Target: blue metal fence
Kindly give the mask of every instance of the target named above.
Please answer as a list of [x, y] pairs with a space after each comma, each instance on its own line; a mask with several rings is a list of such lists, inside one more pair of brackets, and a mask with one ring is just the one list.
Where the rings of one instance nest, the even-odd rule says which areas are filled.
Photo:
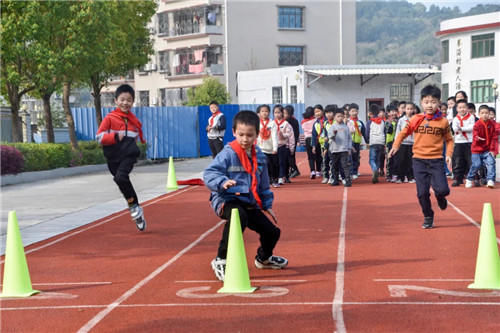
[[[147, 157], [154, 159], [173, 157], [194, 157], [211, 155], [205, 129], [208, 124], [208, 120], [211, 114], [208, 106], [190, 107], [136, 107], [132, 109], [143, 125], [144, 136], [148, 144]], [[74, 108], [72, 111], [75, 123], [75, 129], [78, 140], [87, 141], [95, 140], [95, 136], [98, 128], [94, 108]], [[226, 118], [227, 126], [223, 143], [228, 143], [234, 139], [232, 132], [232, 120], [235, 114], [241, 110], [249, 110], [256, 111], [257, 105], [250, 104], [244, 105], [229, 104], [219, 106]], [[300, 123], [304, 109], [304, 104], [292, 104], [295, 109], [295, 116]], [[114, 108], [102, 108], [103, 119]]]

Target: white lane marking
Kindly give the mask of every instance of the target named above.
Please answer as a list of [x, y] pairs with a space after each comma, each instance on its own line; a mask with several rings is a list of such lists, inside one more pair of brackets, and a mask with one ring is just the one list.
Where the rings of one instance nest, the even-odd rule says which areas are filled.
[[332, 307], [333, 319], [335, 320], [336, 330], [337, 333], [342, 333], [346, 332], [346, 329], [343, 316], [343, 312], [342, 307], [344, 290], [345, 254], [345, 240], [346, 222], [347, 200], [347, 188], [344, 186], [340, 228], [339, 232], [338, 249], [337, 261], [336, 282], [336, 287], [335, 294]]
[[[50, 286], [69, 285], [108, 285], [113, 283], [111, 282], [62, 282], [58, 283], [32, 283], [33, 286], [37, 285], [46, 286]], [[0, 284], [1, 287], [3, 285], [1, 284]]]
[[429, 278], [424, 278], [422, 279], [373, 279], [373, 281], [378, 282], [466, 282], [475, 281], [472, 279], [449, 279]]
[[229, 294], [209, 293], [198, 293], [201, 292], [205, 292], [210, 290], [212, 286], [202, 286], [198, 287], [194, 287], [182, 289], [176, 292], [176, 296], [184, 298], [219, 298], [229, 296], [234, 296], [246, 298], [265, 298], [278, 296], [282, 296], [288, 294], [289, 290], [287, 288], [279, 287], [267, 286], [259, 287], [255, 293], [246, 293], [238, 294], [240, 293]]
[[200, 236], [195, 241], [190, 244], [161, 266], [159, 267], [145, 278], [138, 283], [132, 288], [130, 289], [109, 305], [95, 316], [82, 327], [77, 331], [80, 333], [88, 332], [96, 325], [107, 315], [115, 308], [118, 306], [143, 286], [153, 279], [159, 274], [200, 242], [206, 237], [220, 226], [226, 222], [222, 220], [215, 225]]
[[[125, 211], [105, 220], [98, 223], [71, 233], [65, 235], [55, 240], [38, 247], [25, 251], [25, 254], [28, 254], [37, 251], [55, 244], [60, 242], [66, 239], [74, 236], [109, 222], [115, 219], [124, 215], [128, 214], [128, 210]], [[196, 187], [191, 186], [167, 196], [162, 198], [156, 199], [143, 205], [142, 207], [146, 207], [158, 202], [162, 200], [168, 199], [177, 195], [181, 194]], [[0, 260], [0, 264], [4, 264], [4, 260]]]
[[[458, 213], [464, 217], [471, 223], [477, 227], [480, 228], [480, 224], [478, 223], [473, 219], [465, 213], [452, 203], [449, 201], [448, 200], [448, 204], [450, 204]], [[497, 237], [497, 243], [500, 244], [500, 238]]]
[[2, 301], [10, 300], [8, 301], [18, 300], [22, 301], [29, 300], [52, 299], [73, 299], [79, 297], [76, 295], [71, 294], [67, 293], [49, 292], [41, 292], [39, 293], [29, 297], [10, 297], [2, 298]]
[[[151, 304], [121, 304], [116, 307], [123, 308], [158, 307], [219, 307], [232, 306], [239, 307], [250, 306], [248, 307], [257, 306], [257, 307], [264, 306], [331, 306], [333, 302], [261, 302], [249, 303], [245, 302], [239, 303], [229, 303], [220, 302], [216, 303], [173, 303]], [[389, 302], [362, 302], [344, 301], [342, 305], [412, 305], [455, 306], [500, 306], [500, 302], [424, 302], [420, 301], [412, 302], [403, 302], [399, 301]], [[107, 305], [76, 305], [72, 306], [48, 306], [26, 307], [0, 307], [0, 311], [22, 311], [39, 310], [70, 309], [105, 308]]]
[[500, 297], [500, 291], [482, 292], [471, 292], [453, 291], [449, 290], [426, 287], [421, 286], [405, 285], [388, 285], [389, 292], [391, 297], [407, 297], [406, 291], [409, 290], [428, 293], [459, 297]]
[[[288, 283], [292, 282], [293, 283], [306, 282], [309, 280], [266, 280], [252, 279], [251, 282], [264, 283]], [[220, 281], [216, 280], [184, 280], [180, 281], [175, 281], [175, 283], [221, 283]]]

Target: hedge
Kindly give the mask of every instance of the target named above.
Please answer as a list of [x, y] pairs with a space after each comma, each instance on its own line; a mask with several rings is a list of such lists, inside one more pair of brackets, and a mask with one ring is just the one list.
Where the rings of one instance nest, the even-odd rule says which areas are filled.
[[[1, 145], [2, 165], [2, 174], [35, 171], [47, 170], [64, 167], [72, 167], [76, 166], [100, 164], [107, 163], [103, 154], [102, 147], [95, 141], [82, 141], [78, 143], [80, 151], [73, 151], [69, 143], [60, 144], [46, 143], [39, 144], [33, 143], [6, 143]], [[139, 159], [145, 159], [146, 155], [147, 145], [138, 143], [141, 153]], [[15, 154], [12, 149], [19, 151], [24, 161], [24, 166], [20, 165], [19, 158], [12, 158]]]

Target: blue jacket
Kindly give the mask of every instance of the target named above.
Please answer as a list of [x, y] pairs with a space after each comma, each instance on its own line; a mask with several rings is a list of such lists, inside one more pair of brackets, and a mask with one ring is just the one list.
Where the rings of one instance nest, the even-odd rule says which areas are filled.
[[[226, 145], [222, 151], [217, 155], [209, 166], [204, 170], [203, 177], [204, 183], [211, 191], [210, 199], [212, 207], [218, 216], [222, 215], [223, 203], [237, 201], [248, 206], [260, 209], [251, 191], [251, 175], [245, 171], [237, 155], [229, 145]], [[257, 151], [258, 169], [256, 174], [257, 178], [257, 190], [262, 203], [263, 209], [266, 210], [272, 207], [274, 197], [269, 185], [269, 179], [267, 165], [267, 158], [260, 148], [256, 147]], [[237, 184], [229, 189], [225, 190], [221, 186], [229, 179], [235, 180]]]

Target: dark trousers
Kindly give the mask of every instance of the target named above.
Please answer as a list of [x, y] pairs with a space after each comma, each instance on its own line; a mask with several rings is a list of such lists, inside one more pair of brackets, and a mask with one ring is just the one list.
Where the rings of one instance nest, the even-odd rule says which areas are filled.
[[453, 173], [454, 179], [461, 182], [465, 177], [470, 169], [471, 163], [471, 143], [456, 143], [454, 146], [453, 156], [452, 157], [454, 162], [453, 165]]
[[295, 145], [293, 153], [290, 153], [289, 158], [289, 171], [288, 175], [295, 171], [298, 171], [298, 168], [296, 164], [296, 157], [295, 155], [297, 144], [296, 142]]
[[312, 144], [312, 139], [311, 137], [307, 137], [306, 139], [305, 137], [305, 143], [307, 155], [309, 166], [311, 172], [315, 171], [315, 155], [312, 151], [312, 147], [311, 142]]
[[290, 151], [286, 145], [283, 146], [279, 147], [278, 148], [279, 169], [279, 178], [281, 178], [288, 177], [289, 159]]
[[433, 217], [434, 213], [431, 206], [430, 195], [430, 188], [432, 185], [436, 198], [442, 198], [447, 196], [450, 192], [444, 168], [443, 158], [435, 159], [421, 159], [413, 158], [413, 170], [415, 177], [417, 189], [417, 195], [424, 217]]
[[217, 256], [225, 260], [227, 254], [228, 240], [229, 234], [231, 211], [234, 208], [238, 209], [239, 213], [241, 227], [243, 232], [246, 227], [258, 233], [260, 237], [260, 246], [257, 251], [258, 259], [266, 260], [273, 254], [273, 250], [280, 237], [280, 229], [273, 224], [261, 210], [257, 209], [249, 209], [236, 202], [229, 202], [224, 204], [222, 218], [227, 220], [224, 227], [221, 240], [219, 246]]
[[108, 168], [111, 173], [114, 177], [113, 179], [118, 186], [121, 192], [129, 205], [138, 204], [138, 199], [136, 193], [132, 184], [130, 180], [129, 175], [132, 170], [134, 165], [137, 160], [135, 157], [129, 157], [117, 162], [107, 162]]
[[401, 144], [400, 148], [398, 152], [398, 161], [397, 159], [398, 167], [398, 177], [403, 181], [406, 176], [409, 180], [414, 178], [414, 173], [412, 167], [412, 151], [413, 145], [409, 145]]
[[208, 139], [209, 146], [212, 154], [212, 156], [214, 159], [216, 155], [222, 150], [224, 146], [222, 137], [219, 137], [215, 139]]
[[339, 175], [340, 173], [346, 182], [351, 182], [351, 158], [348, 152], [340, 152], [332, 153], [328, 152], [330, 161], [331, 169], [330, 179], [334, 178], [333, 179], [338, 182]]
[[318, 172], [322, 170], [322, 162], [321, 147], [319, 143], [316, 143], [315, 150], [315, 159], [316, 171], [318, 171]]
[[279, 173], [279, 167], [278, 154], [266, 154], [268, 162], [268, 168], [269, 178], [272, 183], [277, 182], [278, 177]]
[[[388, 158], [386, 168], [386, 175], [388, 178], [394, 176], [392, 175], [396, 175], [395, 168], [395, 156], [391, 156], [393, 157]], [[388, 143], [387, 144], [387, 151], [389, 151], [392, 149], [393, 143], [394, 142], [390, 142]]]
[[322, 159], [322, 166], [321, 170], [323, 177], [327, 179], [331, 177], [331, 174], [332, 166], [330, 162], [330, 156], [328, 150], [324, 148], [322, 151], [323, 158]]
[[385, 146], [384, 148], [381, 152], [380, 159], [380, 173], [382, 174], [384, 173], [385, 165], [386, 155]]
[[356, 152], [352, 152], [351, 156], [352, 160], [352, 175], [357, 175], [359, 170], [360, 162], [360, 143], [353, 143], [352, 145]]

